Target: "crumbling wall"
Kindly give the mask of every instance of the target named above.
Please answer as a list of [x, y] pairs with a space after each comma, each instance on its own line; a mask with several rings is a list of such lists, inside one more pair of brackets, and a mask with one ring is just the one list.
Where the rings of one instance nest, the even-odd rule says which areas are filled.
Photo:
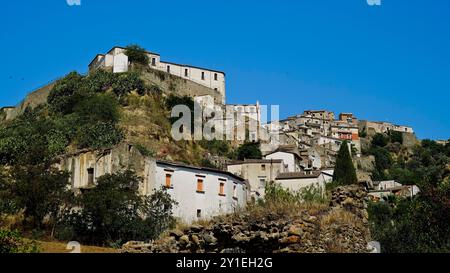
[[206, 252], [217, 253], [280, 253], [355, 252], [367, 252], [367, 244], [370, 240], [366, 207], [368, 202], [366, 189], [356, 185], [340, 187], [333, 191], [329, 207], [322, 210], [315, 211], [306, 209], [300, 210], [289, 215], [272, 211], [268, 211], [262, 215], [256, 215], [249, 210], [224, 217], [220, 217], [205, 225], [194, 224], [181, 230], [172, 230], [160, 240], [148, 243], [140, 242], [128, 242], [122, 248], [122, 252], [129, 253], [202, 253]]

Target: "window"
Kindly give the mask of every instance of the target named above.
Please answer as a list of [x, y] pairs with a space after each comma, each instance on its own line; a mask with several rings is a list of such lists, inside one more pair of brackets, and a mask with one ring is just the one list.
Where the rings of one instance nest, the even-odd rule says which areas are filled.
[[88, 185], [93, 185], [94, 183], [94, 170], [93, 168], [89, 168], [88, 170], [87, 168], [88, 176]]
[[168, 188], [172, 188], [171, 177], [173, 176], [170, 174], [166, 174], [165, 187]]
[[236, 199], [237, 199], [237, 186], [235, 185], [233, 185], [233, 198]]
[[202, 179], [198, 179], [197, 182], [197, 192], [200, 193], [204, 193], [204, 188], [203, 181]]
[[264, 164], [261, 165], [261, 170], [264, 171], [266, 170], [266, 165]]
[[259, 187], [260, 189], [264, 189], [266, 185], [266, 181], [265, 178], [260, 178], [259, 181], [260, 179], [259, 183]]
[[197, 218], [201, 218], [201, 209], [197, 209]]
[[225, 196], [225, 184], [224, 182], [220, 182], [219, 189], [219, 195], [224, 196]]
[[205, 80], [205, 72], [202, 72], [201, 75], [201, 79], [204, 80]]
[[152, 66], [156, 66], [156, 58], [152, 58], [152, 61], [151, 62]]
[[218, 91], [218, 88], [214, 88], [215, 91]]
[[170, 66], [168, 64], [167, 69], [167, 73], [170, 73]]
[[188, 69], [185, 69], [185, 77], [188, 77]]
[[216, 72], [214, 75], [214, 80], [217, 81], [218, 79], [218, 75]]

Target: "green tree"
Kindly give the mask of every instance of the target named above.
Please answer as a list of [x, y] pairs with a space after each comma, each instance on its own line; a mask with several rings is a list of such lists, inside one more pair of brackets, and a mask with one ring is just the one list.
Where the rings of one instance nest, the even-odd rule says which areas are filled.
[[389, 136], [391, 144], [392, 143], [398, 143], [403, 144], [403, 136], [401, 132], [397, 131], [389, 131]]
[[12, 183], [8, 185], [10, 189], [10, 198], [18, 208], [23, 208], [26, 219], [34, 227], [41, 228], [45, 217], [50, 216], [53, 223], [57, 217], [60, 207], [70, 196], [70, 191], [68, 190], [69, 176], [67, 172], [60, 171], [51, 167], [47, 162], [35, 165], [19, 165], [13, 166], [11, 173]]
[[144, 65], [149, 65], [149, 58], [147, 54], [145, 49], [137, 45], [130, 45], [128, 46], [127, 46], [125, 51], [125, 55], [127, 55], [130, 62], [139, 64]]
[[75, 112], [78, 116], [80, 125], [81, 124], [96, 122], [110, 122], [114, 123], [118, 122], [119, 118], [119, 112], [118, 108], [119, 106], [117, 100], [110, 95], [106, 94], [97, 94], [83, 100], [78, 103], [75, 107]]
[[73, 108], [82, 97], [80, 90], [82, 90], [83, 82], [83, 76], [82, 76], [76, 72], [71, 72], [66, 76], [56, 82], [49, 94], [47, 101], [50, 107], [50, 109], [57, 113], [68, 114], [72, 112]]
[[12, 230], [0, 228], [0, 254], [15, 253], [39, 253], [39, 248], [35, 242], [25, 242], [22, 237], [20, 233], [16, 230]]
[[337, 156], [336, 161], [333, 178], [333, 182], [341, 185], [345, 185], [357, 183], [357, 178], [355, 168], [351, 158], [347, 141], [344, 141], [341, 146]]
[[80, 196], [74, 205], [80, 209], [76, 210], [69, 209], [61, 220], [57, 234], [66, 240], [75, 239], [88, 243], [101, 244], [120, 244], [132, 240], [146, 240], [155, 239], [164, 230], [172, 226], [174, 222], [172, 215], [172, 207], [176, 204], [165, 190], [157, 190], [150, 196], [141, 196], [138, 191], [141, 180], [133, 171], [128, 170], [123, 172], [108, 174], [98, 178], [96, 187], [86, 192]]
[[238, 160], [251, 159], [260, 159], [262, 158], [262, 154], [260, 150], [260, 143], [258, 142], [246, 142], [240, 146], [239, 147], [236, 152], [236, 157]]
[[381, 133], [378, 133], [373, 136], [371, 144], [373, 145], [371, 146], [384, 147], [388, 144], [389, 139], [385, 135]]

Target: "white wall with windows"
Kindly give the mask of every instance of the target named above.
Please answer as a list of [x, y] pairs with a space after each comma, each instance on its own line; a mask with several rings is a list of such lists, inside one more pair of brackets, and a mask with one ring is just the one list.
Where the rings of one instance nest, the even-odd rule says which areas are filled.
[[156, 166], [153, 181], [154, 188], [166, 187], [169, 193], [178, 203], [174, 210], [174, 216], [180, 218], [187, 223], [202, 219], [207, 219], [217, 215], [231, 213], [246, 206], [247, 202], [247, 185], [243, 179], [227, 172], [194, 167], [172, 163], [155, 161]]

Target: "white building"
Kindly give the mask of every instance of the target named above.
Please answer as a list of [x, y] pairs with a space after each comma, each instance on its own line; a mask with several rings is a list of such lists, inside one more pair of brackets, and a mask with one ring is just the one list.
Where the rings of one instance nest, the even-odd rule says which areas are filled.
[[285, 172], [287, 167], [284, 162], [280, 159], [247, 159], [243, 161], [238, 161], [227, 164], [227, 170], [232, 173], [247, 180], [250, 185], [251, 197], [255, 199], [264, 197], [265, 189], [267, 183], [275, 181], [275, 179], [280, 173]]
[[265, 156], [266, 159], [277, 160], [283, 160], [284, 163], [287, 167], [287, 172], [299, 172], [301, 169], [301, 158], [297, 153], [289, 151], [277, 150], [276, 151], [269, 153]]
[[374, 190], [388, 190], [397, 187], [401, 187], [402, 185], [402, 184], [397, 182], [394, 180], [389, 180], [385, 181], [373, 181]]
[[[194, 82], [217, 91], [222, 95], [222, 103], [225, 103], [225, 73], [221, 71], [215, 70], [189, 65], [162, 61], [159, 54], [146, 51], [150, 61], [149, 66], [154, 69], [168, 73]], [[128, 56], [125, 55], [126, 48], [116, 46], [105, 54], [99, 54], [93, 59], [89, 65], [89, 71], [100, 68], [111, 68], [114, 73], [128, 72], [129, 63]]]
[[313, 186], [314, 187], [319, 188], [324, 192], [327, 179], [325, 176], [325, 174], [320, 171], [314, 171], [310, 172], [294, 172], [280, 173], [278, 177], [274, 180], [283, 187], [292, 191], [299, 191], [307, 187]]
[[[217, 133], [223, 136], [231, 136], [224, 139], [231, 140], [242, 141], [246, 140], [251, 141], [258, 141], [264, 138], [261, 122], [261, 108], [259, 102], [255, 104], [233, 104], [221, 105], [215, 104], [214, 98], [208, 94], [203, 96], [195, 96], [194, 101], [203, 109], [203, 120], [206, 121], [205, 114], [208, 118], [212, 116], [214, 117], [212, 119]], [[248, 137], [246, 134], [248, 130]]]
[[244, 179], [231, 173], [214, 169], [205, 168], [190, 166], [169, 162], [159, 161], [155, 161], [155, 165], [156, 169], [154, 174], [155, 188], [163, 186], [167, 188], [169, 193], [178, 204], [174, 211], [174, 216], [181, 218], [185, 222], [189, 223], [196, 220], [207, 219], [218, 215], [232, 213], [238, 209], [246, 207], [248, 186]]
[[187, 223], [201, 219], [207, 219], [214, 216], [233, 212], [240, 208], [245, 207], [247, 203], [247, 193], [250, 185], [242, 178], [229, 172], [214, 169], [190, 166], [183, 164], [156, 160], [156, 159], [144, 156], [130, 144], [120, 144], [114, 148], [101, 152], [93, 151], [81, 151], [75, 154], [61, 157], [57, 165], [60, 169], [70, 172], [70, 184], [72, 189], [77, 192], [82, 192], [95, 187], [97, 179], [102, 175], [114, 173], [126, 169], [132, 169], [143, 179], [138, 191], [143, 195], [150, 195], [156, 189], [166, 187], [169, 193], [178, 204], [174, 209], [174, 216]]

